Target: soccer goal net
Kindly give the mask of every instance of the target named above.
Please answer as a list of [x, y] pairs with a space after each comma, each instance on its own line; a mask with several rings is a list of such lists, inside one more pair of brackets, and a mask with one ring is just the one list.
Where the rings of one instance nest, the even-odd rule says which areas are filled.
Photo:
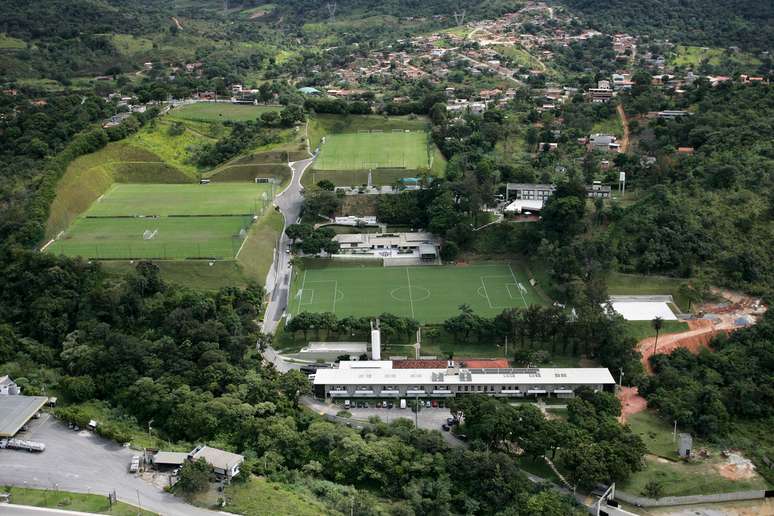
[[143, 239], [146, 240], [150, 240], [154, 238], [157, 234], [158, 232], [157, 228], [156, 230], [152, 230], [146, 229], [143, 234]]

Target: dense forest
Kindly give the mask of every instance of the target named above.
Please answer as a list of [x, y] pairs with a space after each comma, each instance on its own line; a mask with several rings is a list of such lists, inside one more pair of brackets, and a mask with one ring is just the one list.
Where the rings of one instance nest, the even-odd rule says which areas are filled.
[[632, 2], [624, 0], [562, 0], [564, 5], [583, 14], [587, 22], [601, 30], [645, 34], [672, 41], [705, 46], [722, 46], [736, 45], [747, 50], [769, 51], [774, 35], [774, 3], [758, 0], [741, 0], [730, 2], [719, 0], [654, 0], [646, 2]]

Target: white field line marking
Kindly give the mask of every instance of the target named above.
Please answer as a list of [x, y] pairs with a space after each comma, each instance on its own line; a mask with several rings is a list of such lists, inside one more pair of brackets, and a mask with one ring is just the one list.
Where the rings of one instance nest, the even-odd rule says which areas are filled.
[[297, 313], [297, 315], [300, 313], [301, 309], [301, 302], [303, 298], [303, 297], [304, 288], [306, 280], [307, 272], [305, 269], [300, 291], [301, 295], [299, 298]]
[[484, 276], [480, 276], [480, 280], [483, 287], [486, 298], [490, 308], [494, 309], [496, 307], [492, 305], [492, 303], [490, 297], [489, 297], [488, 293], [484, 279], [485, 278]]
[[44, 252], [49, 246], [55, 242], [55, 239], [51, 239], [50, 241], [43, 246], [40, 250], [40, 252]]
[[244, 247], [249, 238], [249, 231], [248, 231], [234, 258], [236, 260]]
[[416, 318], [415, 317], [413, 302], [412, 290], [411, 287], [410, 276], [408, 268], [406, 268], [407, 280], [408, 284], [409, 298], [412, 315], [412, 318]]
[[334, 280], [333, 302], [333, 309], [332, 311], [335, 316], [336, 310], [336, 303], [338, 291], [338, 280]]
[[[524, 304], [524, 308], [528, 308], [528, 305], [521, 289], [519, 289], [519, 292], [521, 296], [522, 300]], [[509, 262], [508, 267], [511, 273], [511, 275], [515, 283], [518, 285], [518, 282], [512, 269], [510, 264]]]

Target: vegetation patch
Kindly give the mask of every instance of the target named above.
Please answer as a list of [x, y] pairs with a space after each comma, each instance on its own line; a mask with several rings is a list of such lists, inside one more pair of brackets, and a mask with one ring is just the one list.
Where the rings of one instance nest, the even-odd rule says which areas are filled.
[[284, 227], [284, 219], [281, 214], [273, 210], [267, 210], [264, 214], [249, 230], [247, 239], [237, 257], [238, 262], [246, 278], [252, 281], [263, 285], [273, 262], [276, 244]]
[[[242, 287], [246, 286], [249, 281], [246, 277], [240, 264], [234, 260], [219, 260], [215, 261], [199, 260], [158, 260], [153, 262], [159, 269], [159, 274], [164, 281], [194, 289], [209, 291], [216, 291], [222, 288], [235, 286]], [[115, 278], [124, 277], [135, 270], [136, 263], [126, 260], [110, 260], [101, 262], [101, 268], [109, 275]]]
[[141, 511], [136, 507], [120, 501], [111, 505], [106, 495], [86, 494], [55, 490], [25, 488], [15, 487], [8, 487], [3, 490], [11, 495], [11, 503], [21, 505], [76, 511], [99, 514], [109, 514], [115, 516], [153, 516], [157, 514], [146, 510]]
[[26, 44], [23, 40], [0, 33], [0, 50], [20, 50], [26, 48]]
[[301, 516], [312, 516], [333, 514], [335, 513], [313, 497], [287, 485], [271, 482], [263, 478], [251, 477], [246, 483], [233, 483], [225, 489], [224, 494], [228, 501], [227, 505], [222, 509], [237, 514], [248, 514], [258, 516], [271, 516], [279, 514], [291, 514]]

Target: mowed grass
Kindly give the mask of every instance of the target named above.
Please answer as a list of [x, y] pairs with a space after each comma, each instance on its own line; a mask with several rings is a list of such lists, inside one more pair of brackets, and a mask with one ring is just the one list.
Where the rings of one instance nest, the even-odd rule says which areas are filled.
[[11, 503], [21, 505], [51, 508], [72, 511], [76, 511], [100, 514], [110, 514], [116, 516], [152, 516], [157, 514], [146, 510], [141, 511], [136, 507], [119, 501], [111, 506], [105, 494], [84, 494], [64, 491], [11, 487], [3, 492], [9, 492], [11, 496]]
[[282, 108], [275, 106], [262, 106], [239, 104], [234, 104], [222, 102], [200, 102], [176, 108], [170, 112], [169, 116], [176, 119], [207, 122], [233, 121], [238, 122], [253, 121], [259, 118], [261, 114], [272, 111], [277, 112]]
[[716, 66], [720, 65], [725, 61], [741, 67], [753, 68], [758, 66], [762, 63], [757, 57], [745, 52], [736, 52], [721, 48], [678, 45], [675, 48], [675, 52], [671, 59], [671, 63], [676, 66], [696, 67], [706, 60], [708, 64]]
[[261, 213], [271, 199], [272, 188], [270, 184], [242, 183], [220, 183], [207, 185], [195, 184], [116, 184], [92, 205], [86, 213], [86, 217], [162, 216], [179, 215], [241, 215]]
[[312, 149], [316, 148], [320, 143], [323, 136], [344, 133], [356, 133], [363, 131], [380, 130], [386, 132], [394, 130], [426, 131], [430, 130], [430, 120], [426, 117], [412, 115], [404, 116], [356, 115], [344, 115], [318, 114], [309, 119], [308, 127], [309, 142]]
[[607, 286], [609, 295], [672, 295], [677, 306], [683, 311], [687, 311], [688, 305], [688, 301], [680, 292], [680, 285], [688, 280], [685, 279], [635, 274], [628, 274], [613, 272], [607, 276]]
[[0, 50], [18, 50], [26, 48], [26, 44], [23, 40], [9, 36], [3, 33], [0, 33]]
[[430, 164], [428, 153], [428, 136], [424, 131], [396, 132], [354, 133], [331, 134], [326, 137], [314, 166], [318, 170], [364, 170], [382, 168], [428, 169]]
[[493, 316], [508, 308], [522, 308], [531, 304], [543, 304], [519, 269], [507, 263], [484, 264], [461, 266], [371, 267], [345, 267], [333, 265], [295, 271], [290, 310], [293, 315], [302, 312], [332, 312], [339, 316], [370, 316], [387, 313], [415, 318], [424, 324], [441, 322], [459, 312], [459, 306], [465, 304], [481, 316]]
[[241, 229], [249, 230], [252, 220], [252, 216], [229, 216], [224, 217], [174, 217], [152, 218], [80, 218], [66, 231], [64, 236], [47, 248], [47, 252], [96, 259], [188, 259], [192, 258], [233, 259], [242, 243]]

